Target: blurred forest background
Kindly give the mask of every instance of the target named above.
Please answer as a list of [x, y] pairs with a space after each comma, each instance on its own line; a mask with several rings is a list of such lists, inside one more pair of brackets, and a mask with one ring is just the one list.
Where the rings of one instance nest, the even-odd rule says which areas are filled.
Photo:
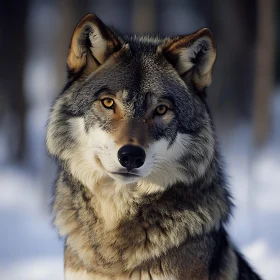
[[0, 264], [0, 279], [31, 280], [62, 279], [62, 242], [59, 242], [55, 231], [51, 227], [51, 220], [48, 207], [56, 169], [54, 162], [48, 157], [45, 148], [45, 128], [51, 104], [58, 95], [66, 81], [66, 60], [70, 39], [76, 24], [85, 14], [93, 12], [107, 24], [112, 25], [123, 32], [136, 33], [153, 33], [163, 35], [191, 33], [203, 27], [211, 28], [217, 43], [217, 59], [214, 69], [212, 83], [208, 91], [208, 100], [216, 122], [218, 135], [227, 166], [233, 193], [237, 205], [234, 219], [229, 227], [236, 243], [241, 247], [243, 252], [267, 280], [280, 279], [280, 218], [279, 196], [280, 192], [280, 92], [280, 3], [276, 0], [90, 0], [30, 0], [12, 1], [0, 0], [0, 52], [1, 56], [0, 79]]

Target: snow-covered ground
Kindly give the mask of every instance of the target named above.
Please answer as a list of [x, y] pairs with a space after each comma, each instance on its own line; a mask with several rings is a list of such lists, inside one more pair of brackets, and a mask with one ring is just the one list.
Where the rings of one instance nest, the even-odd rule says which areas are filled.
[[0, 176], [1, 188], [0, 206], [0, 279], [5, 280], [54, 280], [63, 279], [63, 245], [61, 240], [60, 242], [56, 232], [52, 227], [50, 216], [46, 210], [46, 200], [43, 200], [41, 190], [33, 176], [26, 170], [12, 166], [1, 167]]
[[223, 150], [227, 162], [231, 188], [235, 201], [235, 206], [234, 216], [229, 226], [229, 230], [235, 242], [256, 270], [267, 280], [276, 280], [280, 279], [280, 243], [279, 239], [280, 233], [280, 158], [280, 136], [277, 141], [271, 141], [269, 145], [256, 156], [251, 156], [249, 143], [246, 140], [249, 130], [247, 126], [241, 126], [234, 132], [230, 149]]
[[280, 191], [280, 127], [279, 123], [280, 117], [280, 91], [279, 89], [271, 101], [272, 121], [272, 128], [268, 143], [262, 150], [254, 153], [251, 143], [251, 127], [245, 124], [240, 125], [233, 133], [222, 138], [223, 150], [228, 168], [228, 172], [230, 175], [230, 181], [231, 189], [235, 199], [236, 208], [229, 229], [235, 241], [247, 258], [259, 273], [267, 280], [276, 280], [280, 279]]
[[[280, 118], [280, 97], [278, 93], [273, 101], [273, 115], [274, 125], [270, 140], [264, 149], [255, 155], [251, 148], [250, 125], [242, 124], [232, 131], [223, 131], [220, 136], [221, 144], [230, 177], [230, 183], [236, 206], [233, 219], [228, 227], [235, 242], [248, 259], [265, 280], [280, 280], [280, 199], [280, 127], [277, 122]], [[0, 280], [63, 280], [63, 242], [58, 238], [56, 230], [52, 228], [50, 215], [47, 208], [50, 193], [42, 188], [42, 176], [48, 179], [48, 173], [43, 166], [39, 167], [33, 164], [33, 169], [6, 165], [0, 165]], [[29, 128], [31, 127], [30, 136], [34, 135], [34, 129], [39, 132], [39, 145], [33, 145], [36, 161], [41, 161], [44, 156], [43, 126], [45, 121], [44, 117], [37, 118], [36, 114], [42, 114], [41, 110], [31, 112]], [[44, 111], [45, 117], [48, 112]]]

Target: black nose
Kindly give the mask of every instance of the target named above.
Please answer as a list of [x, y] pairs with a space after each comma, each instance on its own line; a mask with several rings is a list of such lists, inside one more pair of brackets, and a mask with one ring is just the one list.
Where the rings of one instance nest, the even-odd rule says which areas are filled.
[[121, 164], [123, 166], [129, 171], [133, 169], [133, 168], [137, 168], [141, 167], [144, 163], [146, 155], [144, 150], [140, 147], [131, 145], [126, 145], [119, 149], [118, 153], [118, 157], [119, 161]]

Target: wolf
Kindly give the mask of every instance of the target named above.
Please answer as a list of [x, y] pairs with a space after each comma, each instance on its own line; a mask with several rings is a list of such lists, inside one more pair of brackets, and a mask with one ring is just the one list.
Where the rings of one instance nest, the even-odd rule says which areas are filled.
[[105, 25], [95, 14], [89, 14], [82, 19], [75, 29], [71, 41], [67, 60], [68, 82], [52, 107], [47, 128], [46, 143], [49, 152], [58, 162], [59, 170], [54, 189], [53, 209], [55, 225], [65, 240], [64, 262], [66, 280], [123, 280], [127, 279], [142, 280], [261, 280], [235, 247], [225, 228], [232, 211], [232, 201], [218, 148], [213, 122], [206, 101], [206, 88], [211, 84], [211, 75], [217, 49], [210, 29], [204, 28], [192, 34], [164, 38], [148, 35], [139, 36], [123, 34]]

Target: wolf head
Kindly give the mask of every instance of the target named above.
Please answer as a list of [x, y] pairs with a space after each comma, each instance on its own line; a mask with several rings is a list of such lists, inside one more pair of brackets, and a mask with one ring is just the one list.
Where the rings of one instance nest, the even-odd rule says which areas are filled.
[[180, 181], [188, 183], [200, 178], [204, 175], [213, 158], [215, 146], [210, 116], [204, 100], [205, 88], [211, 83], [211, 73], [216, 54], [213, 37], [209, 29], [202, 29], [192, 34], [167, 38], [121, 35], [106, 26], [95, 15], [91, 14], [83, 18], [76, 28], [72, 38], [67, 62], [69, 73], [66, 87], [53, 106], [47, 130], [47, 146], [50, 154], [54, 155], [77, 179], [90, 188], [100, 179], [122, 185], [147, 182], [163, 188]]

